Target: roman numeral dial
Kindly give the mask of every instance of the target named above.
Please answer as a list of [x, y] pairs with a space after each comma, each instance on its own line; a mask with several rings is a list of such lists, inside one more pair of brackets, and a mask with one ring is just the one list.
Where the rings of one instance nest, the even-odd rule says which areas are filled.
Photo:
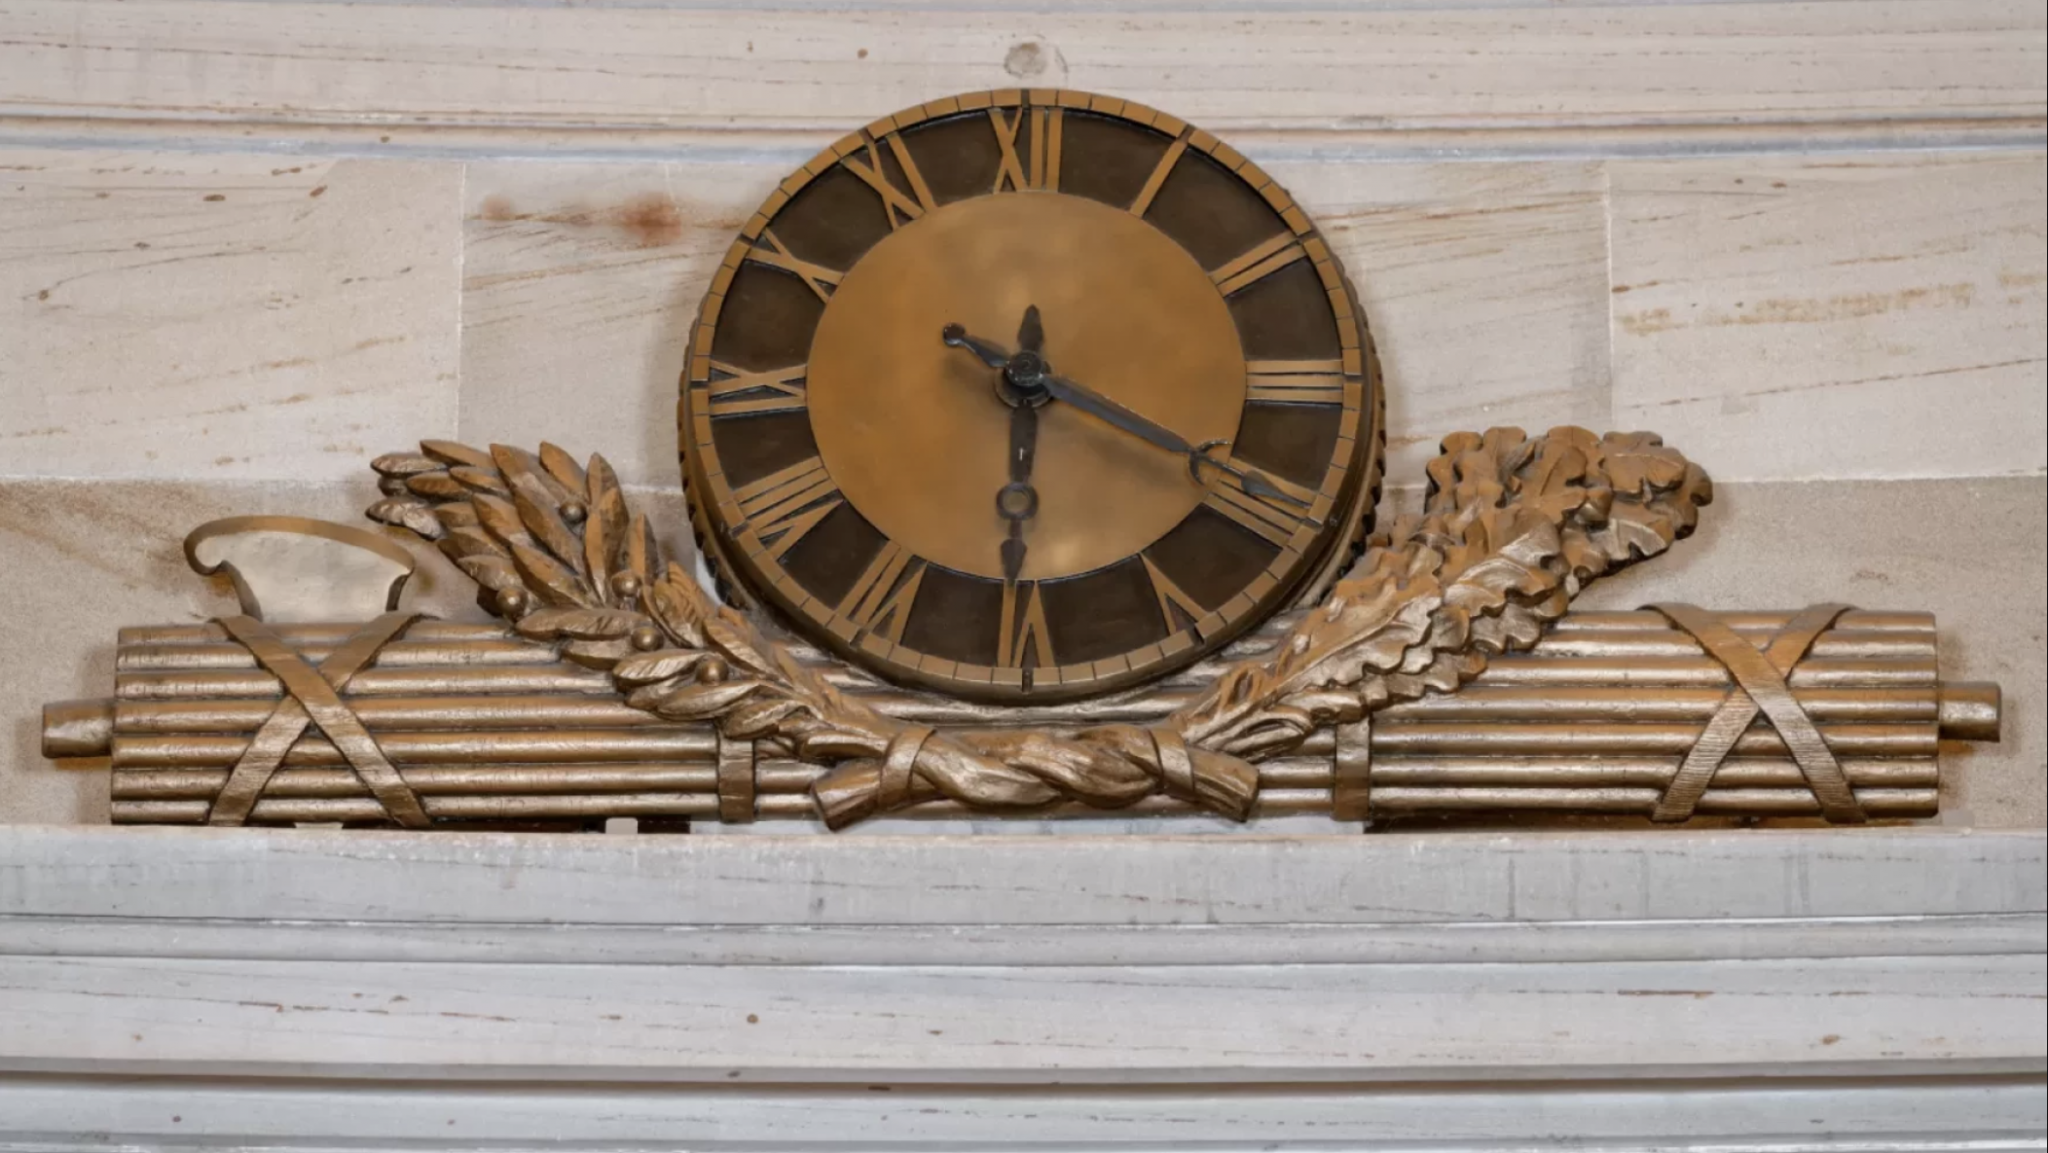
[[734, 496], [745, 519], [735, 531], [749, 531], [765, 545], [769, 556], [780, 559], [843, 502], [822, 461], [813, 456], [735, 490]]
[[1136, 687], [1209, 654], [1330, 588], [1369, 526], [1362, 492], [1382, 442], [1376, 361], [1360, 310], [1326, 237], [1259, 165], [1200, 127], [1128, 101], [1057, 89], [1022, 88], [945, 97], [873, 120], [826, 146], [767, 192], [715, 269], [686, 338], [680, 428], [692, 528], [723, 594], [859, 671], [831, 670], [834, 684], [858, 694], [879, 681], [979, 704], [1052, 705]]
[[1009, 669], [1023, 669], [1055, 666], [1059, 663], [1053, 650], [1040, 587], [1036, 582], [1021, 584], [1010, 582], [1003, 585], [996, 660], [998, 667]]
[[878, 143], [870, 137], [861, 150], [846, 157], [842, 164], [877, 193], [892, 230], [918, 219], [936, 207], [932, 192], [900, 133], [885, 136], [886, 146], [900, 173], [900, 177], [892, 178], [878, 150]]
[[1305, 247], [1291, 234], [1281, 234], [1261, 243], [1221, 266], [1212, 270], [1210, 274], [1219, 291], [1228, 296], [1235, 294], [1307, 256]]
[[1322, 360], [1261, 360], [1248, 362], [1248, 400], [1255, 402], [1295, 404], [1342, 405], [1345, 399], [1346, 379], [1343, 373], [1343, 362], [1338, 359]]
[[855, 629], [881, 637], [893, 644], [900, 642], [917, 597], [926, 562], [910, 554], [899, 545], [892, 541], [885, 543], [837, 605], [837, 611], [849, 620]]
[[802, 411], [806, 404], [805, 380], [806, 366], [798, 365], [772, 370], [746, 370], [714, 360], [709, 363], [714, 376], [707, 388], [709, 413], [715, 417], [753, 415]]
[[761, 239], [752, 248], [747, 258], [760, 264], [781, 269], [796, 276], [821, 300], [828, 300], [841, 281], [843, 273], [815, 262], [802, 259], [794, 255], [771, 231], [764, 229]]
[[[1000, 151], [1000, 161], [994, 188], [996, 192], [1027, 190], [1058, 191], [1065, 109], [1056, 108], [1020, 109], [1007, 114], [1001, 109], [990, 109], [988, 113]], [[1018, 136], [1027, 119], [1031, 125], [1028, 150], [1028, 167], [1018, 148]]]

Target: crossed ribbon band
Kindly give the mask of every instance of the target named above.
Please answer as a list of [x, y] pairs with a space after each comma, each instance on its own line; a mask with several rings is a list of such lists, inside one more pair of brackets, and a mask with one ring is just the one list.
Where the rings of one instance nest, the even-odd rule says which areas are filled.
[[260, 727], [212, 805], [209, 825], [243, 825], [269, 780], [310, 723], [323, 732], [392, 818], [407, 828], [428, 828], [431, 822], [418, 799], [350, 708], [341, 699], [338, 691], [419, 615], [410, 611], [384, 614], [357, 630], [314, 669], [264, 623], [249, 616], [226, 616], [217, 622], [255, 657], [260, 666], [279, 679], [286, 695]]
[[1815, 605], [1803, 610], [1786, 622], [1761, 651], [1713, 615], [1691, 605], [1668, 603], [1647, 605], [1693, 637], [1707, 653], [1725, 667], [1736, 685], [1705, 727], [1653, 812], [1656, 821], [1683, 821], [1690, 818], [1719, 768], [1760, 712], [1767, 717], [1802, 772], [1826, 819], [1838, 823], [1860, 823], [1867, 819], [1839, 763], [1812, 720], [1791, 692], [1786, 679], [1816, 641], [1850, 606], [1838, 604]]

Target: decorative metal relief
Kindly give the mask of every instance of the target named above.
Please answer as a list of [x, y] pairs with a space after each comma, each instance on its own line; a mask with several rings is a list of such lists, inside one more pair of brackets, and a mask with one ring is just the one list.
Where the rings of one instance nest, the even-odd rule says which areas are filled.
[[411, 557], [384, 535], [283, 517], [202, 525], [187, 543], [195, 570], [231, 572], [243, 611], [202, 625], [123, 629], [114, 698], [46, 708], [46, 755], [109, 758], [117, 823], [564, 826], [618, 816], [652, 821], [806, 819], [838, 828], [881, 814], [1325, 814], [1345, 822], [1408, 814], [1535, 811], [1632, 814], [1678, 823], [1698, 815], [1811, 816], [1842, 824], [1935, 814], [1940, 739], [1997, 739], [1997, 687], [1939, 681], [1931, 617], [1823, 604], [1794, 612], [1714, 612], [1668, 603], [1633, 612], [1568, 612], [1585, 586], [1690, 536], [1712, 491], [1704, 471], [1653, 435], [1500, 429], [1445, 439], [1422, 512], [1376, 528], [1384, 388], [1361, 309], [1313, 223], [1269, 177], [1210, 135], [1131, 103], [1054, 90], [962, 96], [898, 114], [843, 139], [786, 182], [746, 227], [711, 284], [682, 384], [680, 434], [692, 519], [723, 596], [713, 596], [659, 540], [602, 457], [432, 441], [374, 462], [384, 495], [368, 516], [434, 544], [475, 581], [492, 624], [426, 620], [398, 603]]

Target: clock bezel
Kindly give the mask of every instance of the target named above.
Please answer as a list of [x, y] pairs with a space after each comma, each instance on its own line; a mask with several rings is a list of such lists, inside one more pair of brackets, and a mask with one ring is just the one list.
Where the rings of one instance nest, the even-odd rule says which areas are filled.
[[[1122, 99], [1060, 89], [1003, 89], [944, 98], [884, 117], [832, 144], [786, 178], [752, 215], [730, 246], [698, 310], [678, 404], [683, 476], [693, 529], [722, 597], [739, 607], [760, 604], [773, 609], [788, 627], [879, 677], [978, 702], [1047, 704], [1101, 695], [1163, 677], [1238, 638], [1297, 600], [1317, 600], [1355, 556], [1371, 525], [1384, 455], [1384, 398], [1380, 372], [1366, 320], [1340, 265], [1307, 215], [1271, 177], [1216, 137], [1165, 113]], [[1310, 512], [1322, 528], [1300, 526], [1257, 578], [1198, 621], [1154, 644], [1101, 660], [1031, 670], [1031, 674], [933, 657], [866, 632], [812, 595], [771, 559], [763, 563], [764, 546], [752, 533], [717, 463], [709, 412], [691, 396], [712, 381], [712, 344], [731, 281], [775, 218], [809, 183], [855, 152], [907, 127], [967, 111], [1053, 107], [1114, 117], [1188, 141], [1186, 148], [1206, 154], [1264, 199], [1307, 253], [1327, 295], [1340, 342], [1345, 389], [1339, 436]], [[916, 653], [917, 662], [899, 661], [897, 652]]]

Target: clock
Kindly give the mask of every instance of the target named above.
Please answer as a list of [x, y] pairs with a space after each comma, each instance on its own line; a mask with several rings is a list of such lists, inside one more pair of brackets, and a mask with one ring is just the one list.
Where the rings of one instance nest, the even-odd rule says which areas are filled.
[[1270, 177], [1207, 132], [1130, 102], [1058, 89], [960, 95], [894, 114], [840, 140], [783, 182], [739, 232], [703, 301], [682, 382], [679, 440], [695, 529], [728, 597], [768, 604], [798, 633], [883, 677], [982, 702], [1054, 702], [1118, 689], [1179, 669], [1334, 579], [1367, 529], [1382, 447], [1380, 382], [1363, 316], [1336, 260], [1308, 217]]

